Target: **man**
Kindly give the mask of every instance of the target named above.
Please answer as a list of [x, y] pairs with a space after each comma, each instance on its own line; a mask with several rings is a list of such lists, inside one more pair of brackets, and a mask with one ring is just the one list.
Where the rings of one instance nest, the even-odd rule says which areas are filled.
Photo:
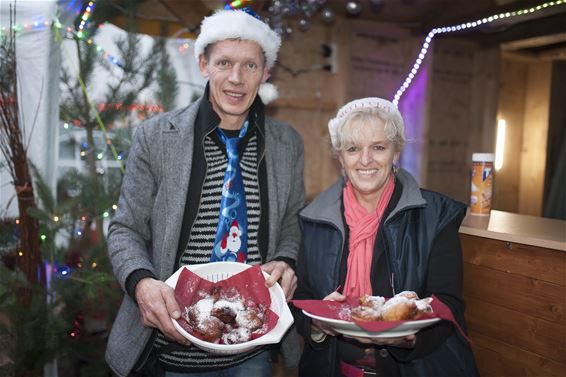
[[[265, 285], [270, 286], [279, 280], [288, 300], [296, 289], [296, 277], [293, 269], [300, 243], [297, 214], [304, 201], [302, 138], [290, 126], [265, 117], [262, 96], [269, 94], [269, 70], [274, 65], [281, 40], [264, 22], [243, 11], [220, 11], [204, 19], [194, 47], [200, 70], [209, 79], [203, 97], [184, 109], [160, 115], [138, 126], [127, 163], [118, 210], [110, 225], [108, 235], [109, 253], [116, 277], [127, 292], [110, 334], [106, 356], [108, 363], [119, 376], [136, 375], [203, 376], [197, 373], [211, 372], [205, 376], [271, 376], [269, 353], [264, 347], [239, 355], [229, 356], [208, 354], [193, 346], [175, 330], [169, 317], [180, 318], [181, 309], [175, 300], [173, 290], [163, 282], [180, 266], [222, 260], [259, 264], [271, 275]], [[294, 353], [290, 366], [298, 360], [299, 346], [286, 343], [285, 338], [281, 346], [283, 353]], [[293, 332], [286, 337], [296, 340]], [[218, 370], [229, 374], [217, 374]]]

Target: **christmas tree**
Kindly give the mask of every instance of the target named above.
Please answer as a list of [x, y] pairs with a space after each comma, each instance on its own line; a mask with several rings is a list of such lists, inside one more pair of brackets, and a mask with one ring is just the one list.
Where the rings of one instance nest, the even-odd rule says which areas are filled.
[[[111, 60], [101, 54], [92, 40], [99, 29], [96, 18], [79, 33], [72, 33], [72, 41], [76, 47], [78, 69], [67, 66], [61, 72], [62, 97], [60, 103], [61, 135], [74, 148], [80, 148], [80, 163], [60, 176], [54, 193], [28, 161], [28, 176], [14, 182], [30, 182], [24, 194], [35, 193], [32, 208], [21, 208], [17, 225], [15, 219], [0, 219], [0, 237], [10, 249], [3, 252], [0, 276], [0, 346], [6, 344], [0, 356], [6, 355], [8, 361], [0, 367], [0, 375], [15, 376], [41, 376], [46, 363], [57, 359], [58, 376], [102, 376], [112, 374], [103, 360], [106, 338], [123, 294], [114, 279], [106, 250], [105, 229], [108, 219], [116, 207], [121, 180], [133, 129], [140, 119], [152, 115], [150, 110], [163, 110], [173, 107], [177, 91], [176, 74], [170, 63], [163, 38], [156, 39], [149, 51], [144, 52], [140, 36], [134, 33], [136, 27], [115, 42], [118, 53]], [[37, 242], [36, 257], [43, 258], [48, 266], [44, 269], [40, 259], [35, 261], [35, 274], [26, 272], [17, 253], [34, 248], [23, 244], [29, 238]], [[159, 106], [140, 106], [140, 94], [151, 91]], [[103, 96], [94, 97], [92, 88], [102, 77], [107, 80]], [[14, 293], [14, 286], [26, 292], [26, 309], [19, 303], [25, 297]], [[37, 225], [34, 235], [29, 237], [25, 227], [32, 222]], [[14, 79], [4, 71], [5, 65], [3, 60], [1, 78], [7, 82]], [[38, 272], [47, 271], [48, 285]], [[3, 99], [2, 108], [13, 104]], [[18, 99], [13, 92], [6, 97]], [[71, 38], [66, 32], [62, 37]]]

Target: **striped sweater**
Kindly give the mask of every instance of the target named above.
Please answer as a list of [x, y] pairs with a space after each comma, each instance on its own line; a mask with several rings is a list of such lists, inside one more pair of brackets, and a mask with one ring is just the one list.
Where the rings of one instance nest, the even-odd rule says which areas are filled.
[[[206, 172], [199, 206], [196, 217], [191, 228], [187, 247], [180, 257], [179, 265], [200, 264], [209, 262], [214, 243], [219, 216], [222, 187], [228, 160], [224, 148], [217, 144], [210, 136], [206, 136], [204, 142], [204, 150], [206, 162]], [[168, 370], [181, 372], [186, 371], [199, 371], [226, 368], [240, 363], [256, 355], [263, 350], [262, 348], [238, 355], [213, 355], [205, 352], [196, 347], [186, 347], [166, 339], [163, 334], [158, 333], [154, 345], [154, 350], [158, 352], [160, 363]], [[246, 198], [248, 222], [248, 249], [247, 264], [261, 264], [261, 257], [258, 248], [258, 233], [260, 218], [260, 200], [258, 180], [257, 136], [253, 135], [244, 146], [244, 151], [240, 162]]]

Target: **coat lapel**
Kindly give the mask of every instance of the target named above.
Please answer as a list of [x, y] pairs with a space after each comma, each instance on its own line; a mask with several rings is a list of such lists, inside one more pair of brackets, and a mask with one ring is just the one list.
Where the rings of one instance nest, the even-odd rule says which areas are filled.
[[194, 124], [200, 101], [196, 101], [185, 110], [170, 117], [161, 130], [163, 158], [163, 181], [166, 192], [165, 215], [166, 222], [163, 243], [163, 252], [167, 257], [163, 259], [160, 276], [169, 276], [173, 271], [181, 229], [184, 209], [187, 196], [192, 164], [194, 136]]
[[290, 184], [288, 178], [288, 172], [292, 171], [292, 162], [290, 158], [290, 154], [286, 153], [291, 146], [288, 146], [277, 133], [276, 126], [266, 118], [265, 125], [265, 156], [267, 176], [267, 183], [269, 203], [269, 237], [267, 255], [269, 256], [275, 252], [280, 232], [281, 217], [285, 214], [285, 208], [280, 208], [285, 204], [285, 200], [278, 200], [278, 198], [287, 198], [289, 194]]

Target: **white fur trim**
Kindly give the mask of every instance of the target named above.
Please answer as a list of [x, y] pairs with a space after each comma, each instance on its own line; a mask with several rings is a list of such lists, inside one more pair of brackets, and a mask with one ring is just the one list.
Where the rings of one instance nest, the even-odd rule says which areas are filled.
[[346, 116], [353, 111], [364, 108], [378, 108], [387, 113], [393, 113], [402, 119], [401, 115], [395, 105], [391, 101], [376, 97], [368, 97], [354, 100], [341, 107], [337, 113], [336, 117], [332, 118], [328, 123], [329, 133], [332, 141], [336, 140], [338, 131], [338, 128]]
[[266, 105], [271, 102], [277, 99], [279, 95], [278, 91], [275, 85], [274, 85], [270, 83], [262, 83], [259, 88], [258, 93], [263, 103]]
[[237, 10], [219, 10], [212, 15], [203, 19], [200, 29], [200, 33], [196, 40], [194, 50], [197, 61], [208, 45], [218, 41], [237, 38], [256, 42], [260, 45], [264, 52], [268, 69], [272, 68], [277, 58], [277, 54], [281, 44], [281, 39], [279, 35], [271, 29], [268, 25], [243, 11]]

